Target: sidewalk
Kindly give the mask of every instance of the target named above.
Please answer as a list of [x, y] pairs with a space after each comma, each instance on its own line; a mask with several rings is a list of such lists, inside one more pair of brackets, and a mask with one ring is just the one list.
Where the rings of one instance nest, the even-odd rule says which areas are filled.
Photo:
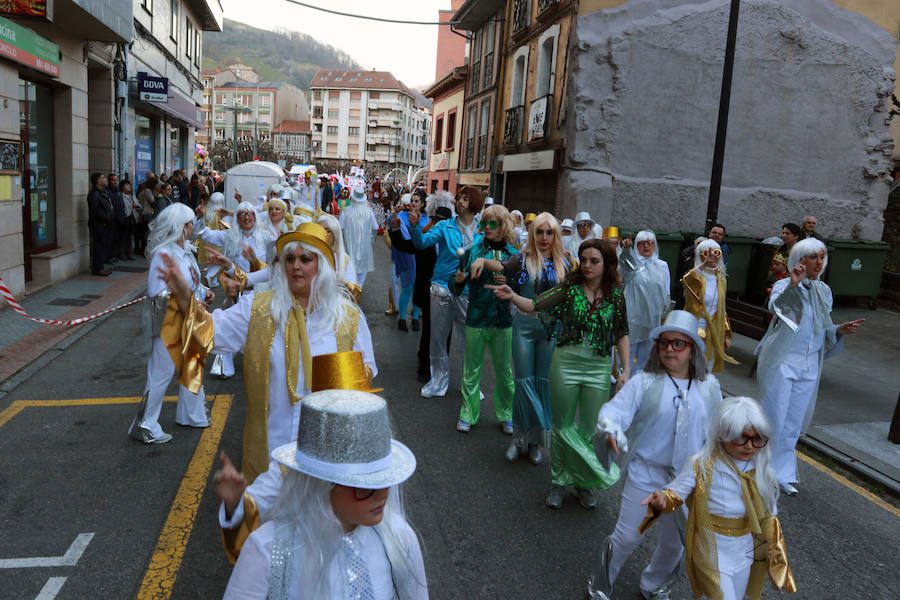
[[[900, 446], [887, 441], [887, 434], [900, 390], [900, 313], [882, 309], [872, 311], [864, 309], [838, 308], [831, 313], [835, 323], [862, 318], [867, 319], [857, 334], [844, 338], [844, 352], [824, 363], [815, 414], [807, 435], [800, 439], [804, 443], [900, 494]], [[731, 395], [745, 395], [758, 398], [757, 380], [747, 376], [754, 361], [753, 353], [758, 341], [736, 334], [730, 353], [742, 364], [738, 366], [726, 365], [726, 371], [718, 375], [724, 391]]]
[[[134, 261], [120, 261], [113, 266], [113, 273], [108, 277], [98, 277], [85, 273], [43, 289], [18, 301], [30, 316], [53, 319], [73, 319], [96, 313], [140, 296], [146, 288], [147, 276], [147, 260], [137, 256]], [[10, 385], [9, 379], [71, 336], [81, 336], [110, 315], [76, 326], [45, 325], [26, 319], [7, 306], [0, 312], [0, 392], [5, 391]], [[123, 310], [141, 310], [139, 304]]]

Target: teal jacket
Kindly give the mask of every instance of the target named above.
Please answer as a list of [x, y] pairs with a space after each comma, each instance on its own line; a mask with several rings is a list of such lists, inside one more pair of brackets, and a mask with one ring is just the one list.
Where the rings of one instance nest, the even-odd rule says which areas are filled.
[[519, 251], [514, 246], [505, 243], [491, 244], [485, 237], [476, 241], [475, 245], [468, 249], [459, 261], [459, 270], [465, 270], [466, 278], [462, 283], [456, 283], [452, 275], [449, 281], [449, 290], [455, 295], [461, 295], [468, 284], [469, 303], [466, 318], [466, 325], [475, 328], [507, 328], [512, 326], [512, 315], [509, 301], [502, 301], [496, 298], [492, 290], [484, 288], [484, 284], [493, 284], [495, 274], [485, 269], [479, 278], [472, 280], [470, 274], [470, 267], [477, 258], [495, 259], [502, 262]]

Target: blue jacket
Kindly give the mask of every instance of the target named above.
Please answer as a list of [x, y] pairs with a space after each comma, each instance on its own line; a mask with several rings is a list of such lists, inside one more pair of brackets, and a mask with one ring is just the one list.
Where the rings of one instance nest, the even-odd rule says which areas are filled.
[[[431, 282], [447, 287], [460, 265], [460, 259], [455, 252], [463, 245], [463, 236], [457, 223], [457, 217], [450, 220], [443, 220], [434, 225], [428, 232], [423, 234], [420, 228], [410, 228], [410, 236], [414, 245], [418, 248], [423, 249], [437, 245], [437, 258]], [[475, 233], [473, 243], [478, 244], [482, 236]]]

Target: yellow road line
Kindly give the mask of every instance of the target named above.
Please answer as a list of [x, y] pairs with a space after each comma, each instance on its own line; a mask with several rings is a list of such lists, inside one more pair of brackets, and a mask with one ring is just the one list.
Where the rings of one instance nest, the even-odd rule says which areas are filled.
[[176, 495], [137, 596], [138, 600], [164, 600], [170, 597], [193, 526], [211, 468], [231, 405], [233, 395], [217, 395], [212, 407], [211, 424], [203, 433], [192, 458]]
[[[12, 402], [9, 407], [0, 412], [0, 428], [4, 425], [26, 407], [57, 407], [80, 406], [127, 404], [136, 404], [141, 401], [141, 397], [118, 397], [116, 398], [95, 398], [75, 399], [53, 400], [21, 400]], [[177, 401], [177, 396], [165, 396], [164, 402], [172, 402]]]
[[870, 501], [896, 516], [900, 516], [900, 509], [886, 502], [874, 494], [824, 465], [799, 451], [795, 453], [803, 461], [829, 476], [838, 482], [856, 492]]

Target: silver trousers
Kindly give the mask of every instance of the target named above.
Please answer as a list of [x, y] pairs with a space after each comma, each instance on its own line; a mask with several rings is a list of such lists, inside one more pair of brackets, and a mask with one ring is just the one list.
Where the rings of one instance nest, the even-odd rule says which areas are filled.
[[453, 296], [447, 288], [438, 284], [432, 283], [430, 301], [430, 319], [431, 323], [430, 340], [430, 363], [431, 379], [421, 390], [422, 395], [428, 397], [446, 395], [449, 385], [450, 366], [448, 352], [447, 339], [454, 327], [460, 341], [464, 341], [466, 312], [468, 307], [468, 295]]

